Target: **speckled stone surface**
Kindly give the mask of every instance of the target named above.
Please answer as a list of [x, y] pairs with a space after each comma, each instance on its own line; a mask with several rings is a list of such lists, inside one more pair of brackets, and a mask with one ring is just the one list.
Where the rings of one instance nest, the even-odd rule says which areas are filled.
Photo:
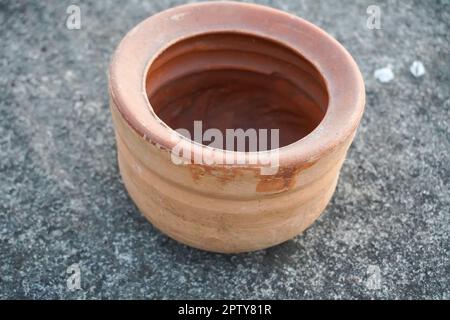
[[[181, 2], [175, 1], [131, 1], [121, 4], [115, 1], [55, 1], [1, 1], [0, 9], [0, 298], [382, 298], [450, 298], [449, 236], [450, 216], [450, 129], [450, 69], [449, 64], [450, 6], [448, 1], [317, 1], [272, 1], [260, 2], [292, 12], [320, 26], [341, 42], [355, 58], [365, 78], [367, 93], [366, 111], [358, 134], [350, 150], [334, 197], [323, 216], [301, 236], [268, 250], [238, 255], [221, 255], [199, 251], [179, 244], [154, 229], [140, 214], [125, 192], [118, 172], [112, 123], [108, 106], [106, 70], [114, 48], [129, 29], [147, 16]], [[81, 9], [81, 30], [67, 30], [66, 25], [66, 7], [77, 2]], [[381, 9], [381, 31], [366, 28], [367, 7], [377, 3]], [[67, 267], [78, 263], [81, 271], [81, 290], [71, 291], [67, 287]], [[395, 78], [387, 84], [374, 79], [374, 70], [392, 65]], [[424, 76], [416, 78], [408, 71], [414, 60], [420, 60], [427, 70]]]

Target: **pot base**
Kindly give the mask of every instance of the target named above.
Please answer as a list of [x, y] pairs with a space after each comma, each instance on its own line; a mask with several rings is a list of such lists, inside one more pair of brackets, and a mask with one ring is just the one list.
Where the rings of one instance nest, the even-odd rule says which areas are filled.
[[[183, 190], [174, 191], [172, 186], [150, 170], [146, 170], [132, 161], [130, 155], [123, 144], [118, 143], [118, 159], [119, 167], [123, 181], [128, 193], [142, 214], [159, 230], [173, 239], [195, 248], [220, 253], [237, 253], [254, 251], [267, 248], [287, 241], [300, 234], [310, 226], [322, 214], [334, 193], [338, 179], [335, 171], [340, 169], [340, 165], [328, 174], [326, 178], [326, 188], [322, 190], [320, 199], [305, 199], [304, 190], [299, 190], [295, 193], [290, 195], [285, 201], [292, 201], [291, 205], [287, 208], [283, 205], [284, 201], [280, 199], [277, 208], [268, 205], [262, 210], [260, 201], [250, 201], [242, 212], [235, 212], [238, 205], [234, 200], [222, 199], [216, 199], [213, 204], [209, 196], [189, 195]], [[248, 218], [240, 217], [239, 214], [245, 214]], [[204, 203], [207, 207], [197, 205]], [[262, 202], [263, 207], [267, 200]]]

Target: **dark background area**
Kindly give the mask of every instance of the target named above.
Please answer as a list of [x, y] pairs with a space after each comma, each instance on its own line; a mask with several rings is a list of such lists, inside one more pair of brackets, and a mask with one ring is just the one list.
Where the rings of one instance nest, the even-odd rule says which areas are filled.
[[[112, 52], [124, 34], [142, 19], [183, 1], [2, 1], [0, 8], [0, 298], [397, 298], [450, 298], [449, 233], [450, 218], [449, 170], [450, 134], [449, 1], [256, 1], [296, 14], [323, 28], [344, 45], [357, 61], [365, 80], [367, 95], [366, 109], [360, 128], [344, 165], [335, 195], [322, 217], [303, 234], [279, 246], [249, 254], [225, 255], [204, 252], [181, 245], [163, 235], [142, 217], [124, 190], [118, 171], [113, 130], [108, 103], [106, 72]], [[81, 289], [71, 293], [66, 286], [67, 268], [75, 263], [81, 267]], [[68, 30], [66, 9], [72, 3], [81, 7], [81, 30]], [[366, 27], [368, 5], [379, 5], [381, 9], [381, 30], [371, 30]], [[390, 65], [396, 77], [390, 83], [380, 83], [374, 77], [374, 71]], [[408, 69], [414, 60], [422, 61], [427, 71], [423, 77], [415, 78]]]

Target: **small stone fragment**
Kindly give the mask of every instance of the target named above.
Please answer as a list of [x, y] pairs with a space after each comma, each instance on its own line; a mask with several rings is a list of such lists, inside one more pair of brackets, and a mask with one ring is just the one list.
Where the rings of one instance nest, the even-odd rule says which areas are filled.
[[367, 288], [370, 290], [377, 290], [381, 289], [381, 271], [379, 266], [375, 265], [369, 265], [367, 269], [367, 273], [368, 277], [366, 283]]
[[422, 62], [420, 61], [414, 61], [410, 67], [410, 72], [411, 72], [413, 76], [417, 78], [422, 76], [426, 73], [425, 68]]
[[387, 67], [383, 68], [375, 70], [374, 75], [374, 76], [379, 82], [383, 83], [387, 83], [394, 79], [394, 74], [391, 68], [390, 67]]

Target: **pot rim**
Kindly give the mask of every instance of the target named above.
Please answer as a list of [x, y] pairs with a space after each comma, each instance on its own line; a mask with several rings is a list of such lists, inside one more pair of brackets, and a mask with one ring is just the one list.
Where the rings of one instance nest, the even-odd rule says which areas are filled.
[[[225, 1], [186, 4], [169, 9], [150, 17], [138, 24], [122, 39], [113, 56], [109, 71], [109, 88], [111, 98], [122, 116], [133, 130], [146, 140], [164, 149], [171, 150], [178, 143], [173, 140], [174, 129], [165, 124], [154, 112], [146, 93], [146, 80], [149, 68], [155, 59], [167, 49], [180, 41], [202, 35], [220, 33], [236, 33], [259, 37], [274, 42], [291, 50], [311, 63], [322, 77], [328, 94], [328, 106], [323, 118], [316, 128], [307, 135], [293, 143], [274, 150], [278, 152], [280, 166], [284, 166], [306, 162], [313, 162], [346, 140], [356, 130], [363, 113], [365, 101], [365, 90], [362, 76], [356, 63], [344, 47], [324, 31], [316, 26], [298, 17], [270, 7], [254, 4]], [[209, 156], [223, 159], [228, 154], [241, 153], [246, 159], [245, 164], [252, 163], [260, 154], [274, 151], [239, 152], [210, 148], [176, 134], [183, 139], [179, 142], [195, 154], [205, 156], [205, 147], [209, 150]]]

